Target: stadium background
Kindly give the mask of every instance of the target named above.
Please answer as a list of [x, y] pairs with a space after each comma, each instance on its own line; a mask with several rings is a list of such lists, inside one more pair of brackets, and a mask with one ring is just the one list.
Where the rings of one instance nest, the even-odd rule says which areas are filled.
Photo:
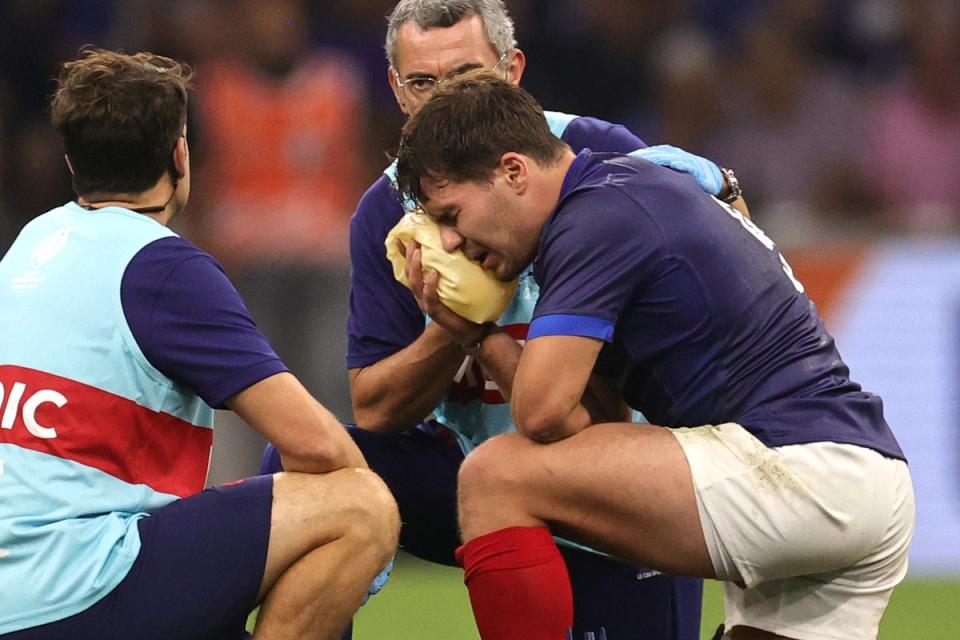
[[[529, 63], [523, 84], [549, 108], [624, 122], [648, 142], [676, 144], [738, 170], [755, 218], [779, 245], [821, 310], [856, 380], [884, 397], [888, 417], [911, 460], [918, 500], [918, 526], [908, 581], [895, 594], [879, 637], [897, 640], [960, 638], [960, 257], [960, 8], [954, 0], [507, 0]], [[347, 250], [344, 233], [353, 204], [382, 169], [402, 119], [386, 87], [382, 40], [392, 0], [5, 0], [0, 3], [0, 251], [28, 219], [72, 197], [61, 150], [47, 122], [46, 106], [58, 65], [87, 43], [133, 51], [147, 49], [188, 60], [197, 72], [190, 130], [195, 175], [192, 201], [177, 230], [221, 258], [278, 350], [315, 393], [345, 421], [351, 419], [343, 361]], [[392, 582], [360, 614], [355, 638], [476, 638], [459, 574], [402, 556]], [[254, 471], [261, 443], [224, 414], [210, 482], [224, 481]], [[717, 589], [707, 588], [705, 629], [721, 620]]]

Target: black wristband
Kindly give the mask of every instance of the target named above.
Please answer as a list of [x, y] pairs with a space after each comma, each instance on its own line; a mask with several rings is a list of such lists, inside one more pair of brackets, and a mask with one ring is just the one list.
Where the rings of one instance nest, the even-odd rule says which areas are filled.
[[460, 343], [461, 348], [466, 352], [475, 352], [481, 347], [486, 338], [490, 336], [490, 335], [497, 326], [495, 323], [491, 322], [482, 323], [480, 332], [473, 338]]

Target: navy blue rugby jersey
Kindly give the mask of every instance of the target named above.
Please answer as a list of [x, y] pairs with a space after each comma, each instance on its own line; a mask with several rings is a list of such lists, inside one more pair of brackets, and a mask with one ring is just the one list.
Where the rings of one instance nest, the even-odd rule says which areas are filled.
[[894, 459], [905, 457], [883, 416], [881, 399], [854, 383], [819, 315], [772, 241], [739, 212], [702, 192], [691, 177], [636, 158], [585, 151], [579, 154], [565, 177], [558, 206], [544, 226], [533, 274], [542, 288], [527, 340], [546, 335], [581, 335], [605, 340], [597, 365], [598, 372], [615, 380], [629, 405], [642, 412], [654, 424], [676, 427], [737, 422], [769, 446], [828, 441], [866, 446]]
[[[359, 368], [371, 365], [403, 349], [416, 340], [425, 328], [425, 318], [410, 291], [394, 279], [392, 267], [385, 254], [384, 241], [389, 232], [405, 213], [395, 190], [395, 168], [392, 164], [362, 197], [350, 223], [351, 287], [348, 328], [347, 364], [349, 368]], [[598, 151], [626, 153], [647, 146], [623, 126], [596, 119], [547, 111], [545, 115], [552, 132], [577, 151], [588, 148]]]

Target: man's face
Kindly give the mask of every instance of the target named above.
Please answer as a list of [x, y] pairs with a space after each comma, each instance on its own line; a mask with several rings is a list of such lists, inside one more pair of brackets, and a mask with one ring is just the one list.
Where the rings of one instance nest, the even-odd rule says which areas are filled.
[[501, 281], [512, 281], [534, 259], [539, 236], [524, 224], [523, 198], [507, 185], [503, 176], [496, 173], [490, 182], [455, 182], [445, 179], [423, 178], [422, 185], [426, 199], [422, 204], [424, 209], [439, 225], [444, 249], [450, 253], [460, 248], [468, 258], [480, 264], [483, 269], [490, 271]]
[[402, 111], [409, 116], [414, 114], [431, 95], [431, 85], [429, 79], [443, 81], [471, 70], [481, 69], [502, 71], [509, 82], [518, 83], [524, 66], [523, 54], [518, 50], [512, 50], [502, 61], [487, 38], [482, 21], [479, 16], [473, 15], [450, 27], [423, 30], [413, 21], [407, 22], [399, 29], [396, 45], [396, 68], [388, 69], [388, 80]]

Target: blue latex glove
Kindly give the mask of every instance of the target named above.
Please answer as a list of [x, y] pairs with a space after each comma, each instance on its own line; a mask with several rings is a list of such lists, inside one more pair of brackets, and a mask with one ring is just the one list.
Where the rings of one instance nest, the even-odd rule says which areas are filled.
[[659, 165], [668, 167], [692, 175], [703, 191], [715, 196], [719, 195], [724, 185], [724, 178], [718, 166], [708, 159], [695, 155], [676, 147], [669, 145], [658, 145], [631, 152], [629, 155], [639, 157]]
[[394, 565], [395, 556], [387, 565], [374, 579], [365, 596], [361, 606], [367, 602], [371, 596], [375, 595], [383, 588], [388, 581]]

